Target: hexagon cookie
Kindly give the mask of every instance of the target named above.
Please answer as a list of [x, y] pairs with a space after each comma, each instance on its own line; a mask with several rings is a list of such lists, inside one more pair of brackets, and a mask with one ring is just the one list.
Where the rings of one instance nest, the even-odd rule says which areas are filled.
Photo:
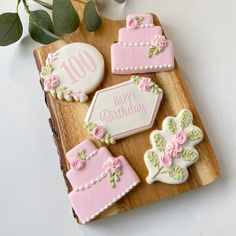
[[97, 91], [92, 101], [85, 119], [85, 126], [89, 132], [96, 138], [108, 144], [113, 143], [117, 140], [146, 130], [152, 127], [163, 95], [163, 90], [149, 78], [137, 76], [132, 76], [130, 81], [127, 81], [114, 86]]

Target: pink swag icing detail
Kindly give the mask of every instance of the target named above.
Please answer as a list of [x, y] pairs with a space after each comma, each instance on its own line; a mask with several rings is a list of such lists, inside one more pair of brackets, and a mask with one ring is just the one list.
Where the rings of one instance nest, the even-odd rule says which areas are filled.
[[145, 91], [150, 91], [151, 87], [155, 84], [154, 83], [150, 78], [142, 77], [141, 78], [138, 83], [140, 90]]
[[119, 159], [117, 158], [110, 157], [104, 162], [103, 166], [106, 172], [113, 172], [121, 167], [121, 164]]
[[130, 18], [127, 23], [127, 28], [131, 29], [135, 29], [138, 25], [138, 23], [136, 19], [134, 18]]
[[161, 48], [165, 48], [168, 44], [168, 42], [166, 38], [164, 37], [166, 36], [160, 35], [155, 35], [153, 42], [152, 40], [153, 45], [157, 46]]
[[50, 90], [52, 90], [59, 86], [60, 83], [59, 78], [54, 75], [51, 75], [47, 77], [44, 79], [44, 87]]
[[167, 153], [170, 157], [174, 158], [177, 157], [180, 152], [182, 152], [182, 147], [180, 147], [176, 141], [174, 141], [170, 143], [167, 147]]
[[100, 139], [104, 136], [105, 132], [105, 131], [104, 127], [100, 126], [96, 126], [93, 131], [93, 133], [92, 133], [95, 138]]
[[166, 167], [170, 167], [172, 163], [172, 159], [169, 155], [165, 154], [160, 157], [160, 162], [162, 166]]
[[83, 168], [85, 164], [85, 161], [77, 159], [76, 159], [72, 160], [72, 162], [70, 163], [70, 167], [75, 170], [79, 170]]
[[180, 145], [185, 143], [187, 140], [187, 135], [183, 132], [177, 132], [175, 136], [175, 139], [176, 143], [180, 144]]

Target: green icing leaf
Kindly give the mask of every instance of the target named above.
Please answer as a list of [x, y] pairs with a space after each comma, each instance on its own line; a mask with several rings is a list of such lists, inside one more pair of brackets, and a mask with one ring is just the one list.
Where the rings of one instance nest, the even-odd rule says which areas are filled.
[[180, 123], [180, 127], [183, 129], [187, 127], [192, 119], [192, 114], [189, 110], [185, 110], [182, 114], [181, 116]]
[[91, 0], [87, 2], [85, 6], [83, 16], [83, 20], [87, 30], [91, 32], [97, 31], [101, 24], [101, 20], [96, 8], [95, 2], [92, 0]]
[[110, 187], [114, 188], [116, 185], [116, 184], [120, 179], [121, 173], [120, 169], [116, 169], [116, 170], [108, 174], [108, 179]]
[[65, 36], [65, 35], [74, 31], [77, 29], [80, 23], [80, 19], [70, 0], [53, 0], [53, 5], [52, 14], [53, 18], [54, 28], [56, 35], [61, 36]]
[[4, 13], [0, 15], [0, 46], [6, 46], [16, 42], [17, 41], [21, 38], [23, 30], [22, 24], [19, 16], [18, 13]]
[[166, 142], [166, 141], [162, 135], [158, 133], [159, 134], [155, 134], [154, 137], [155, 146], [157, 147], [160, 152], [163, 152], [165, 150]]
[[181, 167], [177, 166], [172, 166], [171, 168], [170, 166], [169, 172], [169, 176], [174, 179], [177, 180], [181, 180], [179, 181], [183, 180], [184, 176], [185, 178], [185, 173], [184, 171]]
[[87, 154], [86, 156], [86, 151], [84, 149], [80, 150], [77, 154], [77, 157], [81, 160], [86, 160]]
[[136, 75], [132, 75], [134, 76], [131, 76], [131, 80], [136, 84], [138, 84], [140, 79], [140, 76]]
[[47, 64], [49, 65], [44, 66], [41, 68], [40, 77], [44, 79], [48, 76], [51, 75], [51, 74], [53, 70], [53, 68], [51, 64]]
[[153, 151], [148, 151], [147, 156], [148, 159], [152, 166], [157, 167], [159, 162], [158, 159], [158, 158], [157, 154]]
[[29, 28], [29, 33], [32, 39], [40, 43], [44, 44], [48, 44], [55, 41], [59, 39], [54, 33], [54, 29], [52, 21], [49, 15], [46, 11], [42, 10], [35, 10], [37, 11], [32, 11], [30, 12], [31, 14], [29, 18], [29, 25], [28, 30]]
[[203, 137], [203, 134], [201, 130], [200, 129], [196, 129], [191, 131], [187, 134], [189, 140], [194, 141], [200, 139], [204, 138]]
[[96, 126], [97, 125], [91, 122], [90, 122], [86, 124], [85, 123], [85, 127], [90, 134]]
[[189, 149], [184, 149], [181, 154], [181, 158], [185, 161], [192, 161], [196, 160], [196, 159], [198, 155], [196, 151]]
[[153, 55], [157, 54], [161, 51], [160, 48], [154, 45], [151, 45], [148, 49], [148, 57], [152, 57]]
[[176, 134], [177, 130], [177, 125], [174, 119], [173, 118], [169, 118], [171, 119], [168, 119], [167, 123], [169, 132], [172, 134]]
[[141, 25], [143, 20], [144, 20], [144, 17], [140, 16], [136, 16], [135, 18], [137, 21], [138, 25]]
[[67, 95], [71, 93], [71, 89], [70, 91], [67, 87], [63, 86], [64, 87], [57, 87], [56, 90], [56, 95], [59, 97], [63, 97], [61, 96]]

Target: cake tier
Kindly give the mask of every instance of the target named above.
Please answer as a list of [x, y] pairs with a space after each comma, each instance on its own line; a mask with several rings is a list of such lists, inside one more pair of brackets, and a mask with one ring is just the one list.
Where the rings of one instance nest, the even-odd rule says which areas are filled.
[[146, 28], [132, 29], [122, 28], [119, 30], [118, 37], [118, 42], [123, 43], [123, 42], [130, 43], [150, 43], [151, 39], [156, 35], [160, 35], [162, 34], [162, 30], [160, 26], [152, 26], [154, 27]]
[[143, 20], [141, 21], [141, 25], [152, 25], [153, 23], [153, 18], [151, 14], [143, 13], [139, 14], [131, 14], [126, 17], [126, 27], [129, 27], [129, 23], [131, 19], [135, 19], [137, 17], [143, 17]]
[[[98, 182], [97, 182], [90, 187], [80, 191], [73, 191], [68, 194], [70, 201], [75, 212], [78, 216], [81, 222], [85, 223], [91, 220], [121, 198], [126, 194], [140, 182], [139, 178], [126, 160], [122, 155], [118, 157], [121, 163], [121, 174], [120, 179], [113, 188], [109, 184], [107, 176], [103, 178]], [[101, 156], [94, 159], [103, 158]], [[90, 172], [88, 173], [92, 174], [92, 167]], [[93, 165], [93, 168], [97, 168], [97, 167]]]
[[148, 58], [148, 50], [149, 46], [125, 46], [118, 43], [112, 44], [111, 51], [112, 73], [117, 74], [145, 73], [151, 72], [168, 71], [174, 69], [174, 48], [172, 42], [168, 40], [168, 46], [163, 49], [163, 51], [158, 54]]
[[[109, 157], [113, 157], [112, 155], [107, 148], [103, 147], [99, 149], [98, 149], [96, 154], [86, 161], [84, 167], [79, 170], [70, 169], [67, 173], [66, 175], [73, 188], [73, 189], [78, 188], [81, 186], [85, 185], [90, 182], [90, 181], [95, 179], [104, 172], [103, 164], [107, 159]], [[84, 145], [79, 145], [76, 147], [80, 146], [75, 153], [72, 153], [73, 157], [69, 157], [72, 159], [76, 156], [77, 151], [83, 149], [87, 151], [89, 150], [88, 154], [92, 153], [96, 149], [94, 145], [90, 146], [91, 145], [91, 141], [86, 141], [81, 144], [86, 144]]]

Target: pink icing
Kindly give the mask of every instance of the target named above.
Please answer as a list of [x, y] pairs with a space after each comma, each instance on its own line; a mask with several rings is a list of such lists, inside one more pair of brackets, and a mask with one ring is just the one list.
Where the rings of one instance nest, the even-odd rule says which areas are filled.
[[145, 77], [141, 77], [140, 81], [139, 79], [139, 83], [138, 85], [141, 90], [146, 91], [150, 91], [151, 87], [155, 84], [154, 83], [150, 78]]
[[180, 147], [176, 141], [172, 141], [167, 147], [167, 152], [166, 152], [169, 156], [173, 158], [177, 157], [180, 152], [182, 152], [182, 147]]
[[104, 162], [103, 166], [106, 172], [112, 172], [121, 167], [121, 164], [119, 159], [111, 157], [110, 157]]
[[105, 129], [101, 126], [96, 126], [93, 131], [92, 133], [95, 138], [100, 139], [104, 136], [105, 132]]
[[136, 19], [134, 18], [129, 18], [127, 21], [127, 28], [131, 29], [135, 29], [138, 25], [138, 23]]
[[85, 164], [85, 161], [81, 160], [75, 158], [70, 164], [70, 167], [75, 170], [79, 170], [83, 168]]
[[180, 145], [184, 144], [187, 140], [187, 136], [186, 133], [182, 132], [177, 132], [175, 136], [175, 139], [176, 143], [180, 144]]
[[167, 154], [165, 154], [160, 157], [160, 162], [162, 166], [166, 167], [170, 167], [172, 163], [172, 158]]
[[155, 35], [153, 41], [152, 39], [152, 44], [161, 48], [165, 48], [168, 44], [168, 40], [164, 37], [166, 36], [160, 35]]
[[44, 87], [47, 89], [52, 90], [59, 86], [60, 82], [58, 77], [54, 75], [51, 75], [47, 77], [44, 79]]
[[[109, 185], [107, 177], [104, 178], [100, 181], [94, 184], [90, 187], [84, 190], [80, 191], [73, 191], [68, 194], [69, 199], [74, 210], [77, 215], [83, 224], [89, 219], [100, 212], [105, 210], [104, 208], [115, 199], [115, 201], [124, 195], [126, 190], [135, 183], [141, 182], [135, 172], [123, 156], [118, 156], [120, 157], [115, 158], [115, 162], [111, 161], [112, 163], [111, 165], [109, 160], [109, 166], [115, 167], [119, 167], [122, 173], [119, 181], [113, 189]], [[105, 172], [103, 164], [111, 157], [112, 159], [112, 156], [108, 149], [102, 146], [98, 151], [90, 160], [86, 161], [86, 166], [79, 171], [72, 169], [69, 170], [66, 175], [68, 179], [71, 184], [73, 189], [77, 188], [82, 185], [85, 185], [95, 179], [100, 175]], [[96, 148], [92, 142], [87, 140], [75, 147], [67, 153], [67, 158], [71, 164], [75, 153], [82, 149], [86, 151], [87, 155], [95, 150]]]
[[[168, 71], [174, 69], [174, 50], [173, 45], [170, 41], [165, 39], [165, 36], [161, 36], [161, 28], [156, 26], [152, 28], [153, 19], [151, 14], [132, 14], [127, 16], [126, 20], [126, 24], [127, 28], [123, 28], [119, 30], [118, 43], [111, 44], [111, 59], [112, 73], [119, 74], [145, 73], [150, 72], [155, 72]], [[151, 57], [148, 57], [149, 46], [153, 43], [152, 40], [156, 35], [155, 43], [158, 43], [159, 47], [161, 48], [165, 47], [165, 50], [163, 50], [159, 53]], [[134, 24], [132, 20], [137, 16], [144, 17], [141, 24], [143, 27], [139, 27], [134, 30], [128, 28], [130, 23], [134, 28]]]
[[143, 17], [142, 24], [153, 24], [153, 18], [151, 14], [139, 13], [135, 14], [131, 14], [127, 16], [126, 21], [126, 25], [128, 28], [130, 20], [131, 19], [135, 19], [136, 16], [141, 17]]

